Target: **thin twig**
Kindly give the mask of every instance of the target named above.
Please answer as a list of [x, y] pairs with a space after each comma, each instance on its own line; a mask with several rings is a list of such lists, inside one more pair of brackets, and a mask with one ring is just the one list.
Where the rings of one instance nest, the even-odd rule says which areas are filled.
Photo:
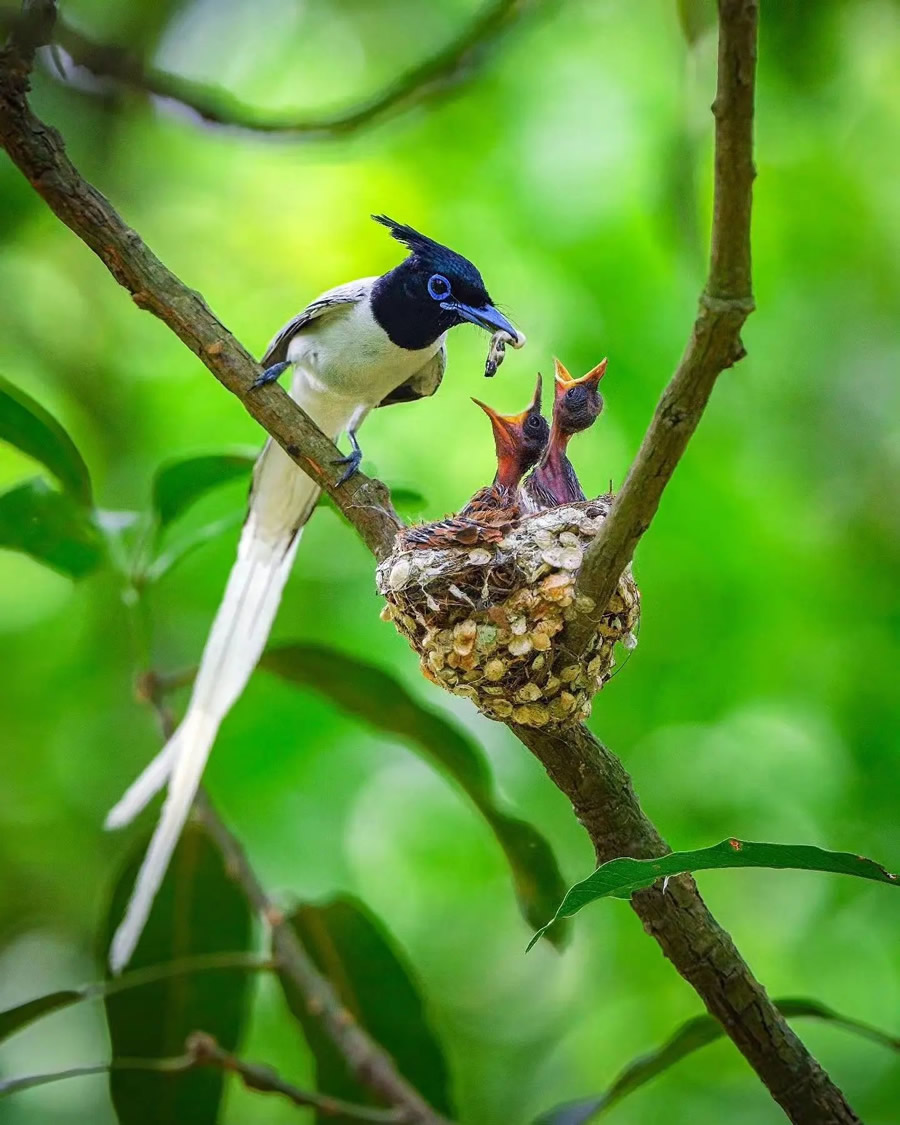
[[[368, 1034], [345, 1008], [328, 980], [317, 969], [296, 932], [270, 898], [250, 864], [243, 847], [221, 819], [205, 791], [201, 789], [195, 801], [193, 815], [203, 826], [223, 856], [226, 871], [271, 932], [271, 945], [279, 970], [287, 976], [305, 999], [309, 1011], [316, 1015], [357, 1079], [393, 1107], [391, 1120], [407, 1125], [448, 1125], [398, 1072], [391, 1058]], [[174, 718], [165, 700], [171, 681], [151, 670], [138, 677], [138, 697], [151, 706], [158, 719], [163, 740], [168, 742], [175, 729]]]
[[405, 109], [445, 96], [463, 81], [469, 81], [490, 56], [490, 50], [523, 10], [536, 5], [536, 0], [496, 0], [485, 7], [451, 42], [374, 94], [345, 109], [314, 116], [282, 115], [268, 118], [223, 90], [157, 69], [128, 48], [98, 43], [60, 19], [52, 40], [66, 51], [73, 62], [99, 78], [108, 78], [133, 89], [182, 104], [206, 123], [283, 136], [291, 140], [318, 141], [345, 137]]
[[359, 1121], [379, 1123], [383, 1125], [400, 1125], [409, 1120], [400, 1110], [371, 1108], [321, 1094], [305, 1091], [283, 1080], [272, 1067], [248, 1063], [221, 1048], [213, 1037], [203, 1032], [196, 1032], [187, 1040], [186, 1049], [194, 1067], [211, 1067], [238, 1075], [248, 1089], [259, 1092], [280, 1094], [299, 1107], [316, 1109], [324, 1116], [342, 1116]]
[[0, 1081], [0, 1099], [29, 1089], [79, 1077], [107, 1074], [113, 1071], [179, 1074], [202, 1068], [213, 1068], [237, 1075], [248, 1089], [258, 1092], [279, 1094], [300, 1108], [314, 1108], [326, 1116], [339, 1116], [378, 1125], [401, 1125], [409, 1119], [396, 1110], [385, 1110], [360, 1105], [317, 1093], [303, 1090], [284, 1080], [270, 1067], [246, 1062], [221, 1048], [213, 1037], [203, 1032], [195, 1032], [187, 1039], [185, 1055], [169, 1058], [117, 1058], [105, 1063], [70, 1068], [60, 1071], [31, 1075]]
[[577, 584], [577, 593], [589, 599], [594, 609], [577, 617], [568, 627], [564, 642], [575, 660], [582, 655], [638, 543], [654, 517], [663, 492], [701, 418], [719, 374], [745, 355], [739, 332], [753, 308], [750, 261], [750, 221], [753, 178], [753, 126], [758, 0], [719, 0], [720, 25], [717, 92], [713, 108], [715, 119], [715, 164], [714, 207], [709, 274], [692, 334], [676, 371], [665, 390], [626, 479], [598, 535], [586, 553]]
[[144, 967], [105, 981], [91, 983], [56, 993], [50, 1006], [42, 1007], [39, 997], [16, 1006], [15, 1031], [19, 1030], [68, 1007], [90, 1000], [107, 997], [175, 977], [213, 971], [263, 972], [277, 969], [277, 963], [271, 958], [245, 952], [227, 952], [200, 954]]
[[92, 983], [83, 987], [82, 991], [85, 998], [107, 997], [175, 977], [213, 971], [233, 970], [247, 972], [268, 972], [278, 969], [278, 963], [273, 958], [246, 952], [230, 952], [226, 951], [193, 955], [172, 961], [141, 967], [105, 981]]

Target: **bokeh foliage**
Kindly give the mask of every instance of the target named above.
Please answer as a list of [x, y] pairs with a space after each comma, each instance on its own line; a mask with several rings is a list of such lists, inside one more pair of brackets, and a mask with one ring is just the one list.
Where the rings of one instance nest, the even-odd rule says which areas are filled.
[[[701, 848], [725, 836], [802, 842], [896, 861], [897, 725], [898, 403], [900, 15], [891, 0], [763, 2], [754, 230], [756, 312], [744, 334], [750, 357], [724, 378], [635, 563], [645, 608], [638, 652], [597, 701], [592, 726], [626, 761], [647, 810], [676, 848]], [[606, 416], [572, 453], [590, 489], [620, 481], [686, 334], [705, 267], [714, 47], [698, 4], [567, 1], [531, 12], [504, 41], [487, 69], [453, 98], [333, 145], [298, 144], [200, 128], [183, 114], [110, 89], [101, 97], [38, 78], [35, 106], [66, 135], [75, 160], [165, 259], [257, 354], [278, 326], [325, 286], [390, 266], [397, 250], [366, 217], [383, 209], [470, 253], [530, 344], [483, 384], [484, 336], [466, 330], [450, 339], [450, 373], [435, 400], [373, 414], [362, 436], [371, 465], [391, 484], [419, 491], [429, 516], [454, 508], [491, 474], [491, 437], [469, 394], [518, 410], [555, 353], [575, 372], [609, 354]], [[525, 1121], [554, 1103], [603, 1090], [628, 1061], [697, 1013], [697, 999], [662, 960], [623, 903], [586, 911], [562, 956], [544, 942], [530, 954], [502, 852], [465, 799], [403, 745], [313, 693], [260, 673], [223, 728], [209, 771], [209, 788], [269, 885], [309, 902], [352, 892], [389, 925], [423, 985], [430, 1023], [443, 1044], [461, 1118], [478, 1123]], [[0, 1008], [101, 974], [94, 947], [110, 886], [130, 843], [101, 832], [102, 815], [159, 744], [152, 717], [133, 699], [134, 621], [108, 572], [75, 582], [14, 552], [0, 551], [3, 783], [0, 815]], [[109, 512], [147, 510], [160, 463], [260, 443], [257, 427], [163, 327], [139, 312], [3, 158], [0, 162], [0, 371], [63, 422], [90, 468], [96, 502]], [[171, 70], [218, 83], [263, 109], [334, 107], [372, 90], [454, 33], [475, 5], [415, 0], [148, 4], [62, 3], [65, 17], [99, 37], [138, 45]], [[701, 889], [773, 995], [808, 995], [871, 1024], [890, 1027], [900, 1006], [896, 896], [869, 884], [801, 873], [701, 874]], [[505, 804], [551, 839], [569, 881], [589, 873], [589, 846], [565, 802], [507, 733], [421, 681], [405, 644], [379, 619], [368, 554], [331, 510], [320, 510], [308, 531], [276, 628], [276, 639], [334, 646], [391, 672], [411, 695], [445, 711], [487, 749]], [[720, 1042], [684, 1062], [616, 1110], [623, 1122], [658, 1122], [676, 1105], [685, 1121], [775, 1122], [781, 1119], [729, 1043]], [[149, 593], [153, 662], [166, 671], [195, 662], [233, 557], [236, 530], [201, 545]], [[900, 1097], [897, 1058], [822, 1024], [801, 1031], [868, 1123], [891, 1123]], [[78, 1004], [3, 1044], [4, 1075], [96, 1060], [107, 1048], [100, 1007]], [[272, 980], [260, 979], [244, 1053], [309, 1082], [315, 1068]], [[114, 1121], [103, 1079], [88, 1079], [0, 1103], [3, 1125]], [[229, 1087], [225, 1125], [293, 1122], [297, 1111]], [[193, 530], [243, 509], [245, 479], [205, 496], [181, 521]], [[26, 487], [42, 467], [0, 444], [0, 488]]]

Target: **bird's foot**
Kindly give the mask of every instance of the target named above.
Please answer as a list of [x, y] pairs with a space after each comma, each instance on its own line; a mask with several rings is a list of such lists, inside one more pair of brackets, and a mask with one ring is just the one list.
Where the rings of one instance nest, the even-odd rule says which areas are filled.
[[351, 453], [332, 462], [334, 465], [344, 465], [348, 466], [338, 482], [338, 485], [342, 485], [358, 472], [360, 464], [362, 460], [362, 451], [356, 447]]
[[288, 362], [280, 362], [271, 366], [262, 372], [254, 381], [251, 385], [250, 390], [255, 390], [262, 386], [266, 385], [277, 380], [284, 371], [292, 365]]

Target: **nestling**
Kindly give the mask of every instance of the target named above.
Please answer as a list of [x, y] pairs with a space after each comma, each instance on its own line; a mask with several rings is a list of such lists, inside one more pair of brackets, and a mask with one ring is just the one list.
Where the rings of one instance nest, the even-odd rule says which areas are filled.
[[521, 516], [519, 484], [527, 471], [538, 462], [547, 442], [549, 431], [548, 423], [541, 413], [542, 379], [538, 374], [533, 400], [525, 410], [516, 415], [502, 416], [480, 400], [472, 399], [489, 416], [494, 434], [497, 469], [492, 484], [478, 490], [457, 515], [444, 520], [407, 529], [401, 536], [402, 546], [413, 548], [440, 548], [498, 541]]
[[553, 420], [546, 449], [539, 463], [523, 485], [526, 506], [531, 512], [586, 499], [574, 469], [566, 454], [568, 443], [573, 435], [587, 429], [596, 421], [603, 409], [603, 399], [596, 387], [606, 372], [607, 362], [606, 357], [582, 378], [574, 379], [558, 359], [554, 360], [555, 371]]

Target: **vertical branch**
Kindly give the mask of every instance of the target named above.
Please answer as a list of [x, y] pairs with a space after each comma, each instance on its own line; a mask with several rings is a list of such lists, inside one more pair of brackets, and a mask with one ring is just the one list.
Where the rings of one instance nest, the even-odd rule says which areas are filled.
[[752, 311], [751, 258], [751, 222], [752, 186], [755, 175], [753, 160], [753, 134], [757, 37], [758, 0], [719, 0], [719, 22], [717, 90], [712, 109], [715, 121], [714, 197], [709, 276], [705, 295], [715, 301], [738, 302], [739, 311]]
[[715, 172], [713, 221], [709, 273], [693, 329], [681, 361], [664, 392], [625, 481], [600, 532], [585, 555], [577, 585], [578, 594], [587, 597], [592, 608], [575, 619], [566, 630], [566, 643], [574, 658], [583, 655], [626, 566], [631, 562], [636, 546], [652, 522], [664, 490], [701, 419], [718, 376], [745, 355], [739, 333], [752, 309], [750, 227], [753, 178], [753, 122], [757, 39], [758, 0], [719, 0], [719, 38], [717, 91], [713, 107], [715, 122]]

